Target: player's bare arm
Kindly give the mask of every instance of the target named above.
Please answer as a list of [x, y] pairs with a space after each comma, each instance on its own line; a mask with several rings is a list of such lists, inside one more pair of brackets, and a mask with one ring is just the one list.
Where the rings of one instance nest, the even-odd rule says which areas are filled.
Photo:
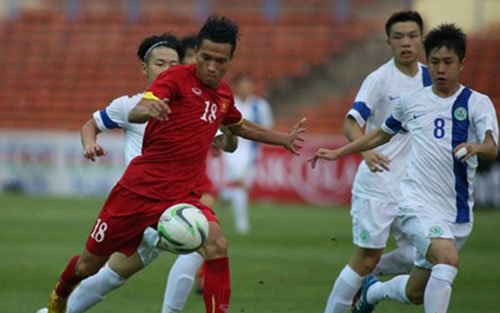
[[303, 135], [307, 130], [302, 126], [304, 126], [306, 119], [304, 118], [294, 125], [289, 133], [284, 133], [265, 128], [257, 124], [247, 120], [243, 120], [243, 122], [237, 125], [230, 126], [230, 130], [235, 134], [241, 137], [252, 140], [273, 145], [282, 146], [294, 154], [298, 155], [304, 141]]
[[[381, 172], [385, 170], [389, 171], [389, 165], [390, 161], [388, 157], [382, 154], [372, 150], [370, 150], [361, 153], [363, 157], [368, 168], [373, 172]], [[352, 116], [347, 116], [344, 121], [343, 129], [345, 137], [351, 142], [352, 142], [363, 136], [363, 130]]]
[[159, 120], [164, 121], [168, 120], [168, 116], [171, 112], [171, 111], [168, 105], [168, 99], [159, 100], [147, 99], [143, 98], [129, 113], [128, 117], [128, 121], [132, 123], [145, 123], [151, 118]]
[[464, 162], [476, 154], [480, 158], [489, 161], [493, 161], [497, 158], [498, 154], [498, 147], [493, 137], [492, 130], [487, 130], [485, 136], [485, 140], [481, 143], [477, 144], [467, 143], [461, 143], [454, 149], [453, 153], [456, 154], [460, 149], [465, 148], [465, 155], [458, 158]]
[[225, 152], [233, 152], [237, 149], [238, 145], [238, 137], [234, 134], [231, 131], [228, 127], [222, 126], [220, 128], [222, 135], [219, 135], [215, 137], [212, 145], [216, 148], [223, 150]]
[[350, 143], [339, 148], [334, 150], [322, 148], [318, 149], [314, 155], [308, 160], [311, 164], [312, 168], [315, 168], [318, 159], [335, 160], [342, 156], [360, 152], [372, 149], [386, 143], [394, 136], [385, 132], [380, 128], [373, 129], [374, 130]]
[[93, 118], [91, 118], [82, 126], [80, 134], [81, 136], [81, 141], [84, 151], [84, 157], [92, 161], [95, 161], [95, 158], [106, 155], [105, 151], [97, 142], [97, 135], [101, 132]]

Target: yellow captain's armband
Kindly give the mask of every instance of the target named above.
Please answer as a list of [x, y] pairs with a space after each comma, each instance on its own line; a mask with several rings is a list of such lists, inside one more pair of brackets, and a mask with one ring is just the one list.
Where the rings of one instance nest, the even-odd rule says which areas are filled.
[[142, 98], [143, 98], [143, 99], [156, 101], [161, 100], [151, 92], [149, 91], [145, 93], [144, 94]]
[[227, 125], [223, 125], [227, 127], [237, 126], [242, 124], [244, 120], [243, 116], [238, 122], [231, 124]]

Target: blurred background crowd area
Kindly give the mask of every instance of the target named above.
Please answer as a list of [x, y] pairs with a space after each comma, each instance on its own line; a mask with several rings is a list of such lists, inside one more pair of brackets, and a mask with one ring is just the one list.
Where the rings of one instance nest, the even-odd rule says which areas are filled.
[[[286, 131], [299, 117], [306, 116], [308, 133], [341, 138], [343, 120], [364, 77], [390, 58], [390, 51], [385, 41], [384, 23], [393, 12], [406, 9], [418, 10], [423, 16], [427, 30], [443, 22], [455, 22], [468, 33], [468, 51], [463, 83], [490, 96], [500, 114], [500, 62], [500, 1], [496, 0], [405, 0], [111, 0], [0, 0], [0, 54], [2, 58], [0, 69], [0, 132], [5, 140], [5, 133], [24, 131], [74, 133], [77, 152], [67, 152], [80, 156], [77, 132], [93, 112], [104, 107], [113, 99], [122, 95], [132, 95], [147, 88], [135, 52], [141, 40], [150, 35], [170, 32], [180, 37], [194, 34], [210, 14], [226, 15], [241, 25], [241, 36], [233, 62], [226, 76], [228, 82], [240, 72], [249, 72], [255, 79], [257, 93], [270, 101], [275, 116], [277, 129]], [[20, 152], [15, 134], [0, 150], [4, 165], [0, 169], [11, 174], [0, 173], [0, 183], [26, 167], [26, 160], [11, 156], [33, 152]], [[47, 153], [35, 158], [37, 172], [42, 172]], [[494, 178], [500, 187], [500, 169]], [[53, 163], [54, 169], [62, 167]]]
[[0, 128], [79, 129], [91, 113], [119, 95], [133, 94], [146, 88], [135, 53], [140, 40], [152, 34], [170, 32], [181, 37], [194, 34], [209, 14], [227, 15], [240, 24], [242, 34], [233, 64], [226, 78], [229, 82], [233, 76], [242, 71], [250, 72], [256, 79], [258, 93], [268, 98], [273, 107], [279, 128], [285, 128], [299, 116], [308, 116], [310, 133], [340, 134], [342, 121], [364, 76], [388, 58], [390, 52], [384, 41], [383, 23], [392, 12], [403, 9], [415, 9], [421, 12], [429, 28], [441, 22], [456, 22], [469, 33], [468, 59], [463, 81], [473, 88], [490, 96], [499, 108], [500, 91], [498, 87], [500, 68], [498, 57], [500, 53], [500, 0], [462, 0], [459, 5], [455, 1], [323, 0], [207, 0], [0, 0], [0, 35], [2, 62], [0, 70]]

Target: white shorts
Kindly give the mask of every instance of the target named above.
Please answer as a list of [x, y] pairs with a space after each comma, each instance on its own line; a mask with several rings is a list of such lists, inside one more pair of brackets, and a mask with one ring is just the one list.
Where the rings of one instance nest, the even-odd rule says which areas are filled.
[[410, 240], [414, 248], [414, 264], [419, 267], [431, 269], [433, 265], [426, 258], [427, 253], [430, 243], [430, 239], [435, 238], [442, 238], [454, 240], [455, 247], [459, 250], [463, 247], [472, 230], [473, 222], [463, 223], [457, 223], [446, 221], [434, 212], [423, 209], [415, 209], [401, 208], [397, 219], [401, 225], [403, 231]]
[[138, 255], [139, 255], [144, 266], [145, 267], [150, 264], [153, 260], [157, 258], [162, 251], [162, 250], [158, 249], [157, 246], [159, 239], [158, 233], [155, 229], [151, 227], [147, 227], [144, 231], [143, 238], [140, 245], [137, 250]]
[[351, 212], [353, 228], [353, 242], [357, 247], [372, 249], [382, 249], [386, 247], [389, 234], [392, 234], [398, 246], [402, 246], [411, 244], [408, 239], [402, 231], [401, 226], [396, 218], [398, 214], [399, 210], [397, 202], [386, 202], [353, 196], [351, 204]]

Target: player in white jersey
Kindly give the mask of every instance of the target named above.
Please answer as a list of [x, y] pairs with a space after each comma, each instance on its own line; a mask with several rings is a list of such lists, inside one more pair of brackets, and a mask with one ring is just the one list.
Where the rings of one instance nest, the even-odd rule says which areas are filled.
[[[158, 233], [152, 228], [146, 228], [143, 239], [136, 254], [128, 258], [122, 254], [118, 253], [113, 254], [106, 265], [97, 273], [82, 281], [68, 299], [66, 313], [84, 312], [99, 302], [103, 300], [107, 293], [123, 285], [128, 278], [149, 264], [158, 257], [161, 250], [157, 249]], [[81, 136], [85, 157], [93, 161], [97, 157], [105, 155], [105, 151], [96, 141], [98, 133], [121, 127], [124, 131], [125, 141], [124, 156], [127, 165], [135, 157], [141, 154], [143, 136], [146, 124], [128, 123], [128, 114], [136, 105], [142, 97], [142, 92], [132, 97], [125, 96], [115, 99], [104, 109], [95, 112], [90, 120], [82, 127]], [[141, 44], [137, 53], [141, 61], [142, 70], [150, 84], [162, 71], [178, 63], [183, 54], [182, 46], [173, 35], [149, 36]], [[194, 273], [204, 259], [195, 252], [194, 254], [179, 256], [171, 270], [177, 269], [177, 271], [169, 281], [170, 285], [166, 293], [162, 312], [179, 312], [182, 308], [192, 287]], [[220, 136], [214, 139], [214, 144], [227, 150], [234, 150], [237, 144], [235, 137], [228, 134], [227, 136]], [[195, 267], [194, 271], [189, 269]], [[183, 271], [178, 269], [188, 269]]]
[[459, 79], [464, 66], [466, 46], [466, 36], [455, 24], [444, 24], [429, 32], [424, 42], [429, 71], [433, 86], [402, 95], [396, 102], [392, 114], [383, 125], [357, 140], [336, 150], [319, 149], [310, 160], [314, 168], [318, 159], [335, 160], [341, 156], [374, 148], [387, 142], [399, 131], [409, 132], [412, 139], [412, 146], [400, 190], [401, 194], [398, 220], [402, 223], [405, 234], [410, 238], [415, 249], [415, 262], [411, 275], [399, 275], [384, 283], [379, 282], [374, 276], [367, 276], [363, 281], [361, 295], [352, 312], [372, 312], [377, 302], [383, 299], [389, 299], [408, 304], [424, 304], [425, 313], [446, 313], [451, 295], [451, 286], [458, 270], [459, 251], [472, 230], [472, 209], [473, 205], [472, 186], [478, 158], [493, 161], [498, 155], [498, 122], [492, 102], [488, 97], [461, 85]]
[[[354, 254], [336, 279], [325, 309], [325, 313], [344, 313], [350, 307], [364, 276], [370, 273], [393, 275], [410, 272], [413, 262], [413, 249], [409, 240], [403, 234], [396, 220], [398, 209], [398, 189], [410, 148], [410, 137], [402, 135], [396, 135], [387, 143], [373, 150], [363, 153], [364, 160], [360, 165], [353, 184], [351, 208], [353, 231]], [[430, 84], [430, 79], [427, 68], [417, 61], [422, 49], [423, 20], [417, 12], [401, 11], [393, 14], [387, 21], [385, 26], [388, 43], [391, 47], [393, 58], [366, 77], [344, 122], [344, 133], [351, 142], [362, 136], [364, 127], [366, 132], [381, 126], [392, 111], [394, 103], [401, 93], [419, 89]], [[387, 243], [390, 232], [395, 238], [398, 248], [382, 256], [383, 250]], [[390, 161], [391, 171], [383, 171], [388, 165]]]
[[[220, 192], [221, 198], [229, 200], [234, 212], [235, 229], [238, 234], [247, 234], [250, 230], [250, 226], [248, 214], [248, 193], [253, 180], [253, 172], [255, 164], [259, 155], [259, 145], [255, 142], [241, 138], [238, 143], [238, 149], [232, 154], [223, 154], [225, 179], [226, 186]], [[263, 98], [254, 95], [254, 86], [252, 77], [247, 73], [239, 73], [234, 80], [235, 105], [244, 118], [267, 128], [272, 128], [274, 123], [271, 109], [269, 103]]]

